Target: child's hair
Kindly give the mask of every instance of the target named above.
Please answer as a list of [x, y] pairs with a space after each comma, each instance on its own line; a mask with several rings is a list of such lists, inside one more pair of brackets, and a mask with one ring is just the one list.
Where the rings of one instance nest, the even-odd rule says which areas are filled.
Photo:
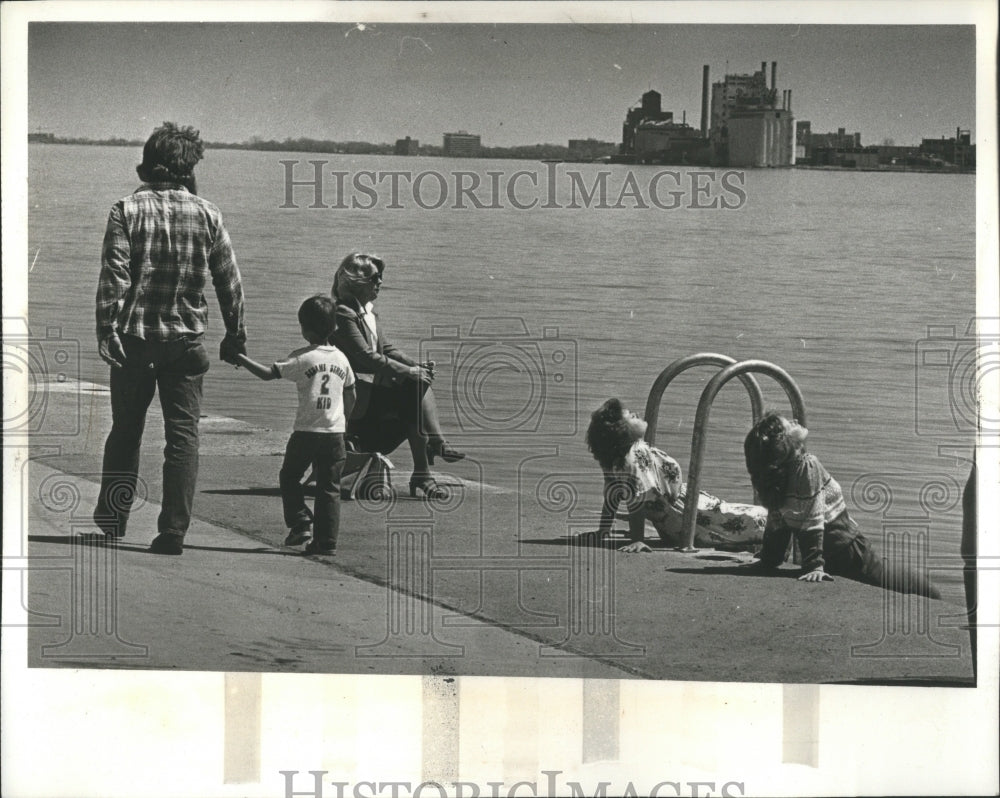
[[787, 434], [784, 418], [774, 410], [770, 410], [756, 423], [746, 437], [744, 444], [745, 461], [752, 483], [761, 503], [768, 509], [777, 509], [782, 505], [790, 473], [798, 458], [806, 452], [802, 441]]
[[204, 144], [200, 138], [200, 133], [191, 126], [180, 127], [170, 122], [164, 122], [162, 126], [155, 129], [144, 145], [142, 163], [135, 168], [140, 178], [145, 182], [176, 182], [193, 185], [193, 168], [203, 158]]
[[306, 299], [301, 305], [298, 312], [298, 321], [302, 327], [328, 340], [336, 330], [335, 304], [330, 296], [325, 294], [317, 294]]
[[624, 411], [621, 401], [617, 398], [610, 398], [591, 414], [591, 420], [586, 433], [586, 443], [594, 457], [605, 471], [610, 471], [617, 467], [623, 467], [624, 459], [634, 442], [624, 416]]
[[367, 270], [367, 266], [373, 266], [381, 277], [385, 269], [385, 262], [380, 258], [374, 255], [358, 253], [353, 253], [344, 258], [336, 271], [331, 292], [335, 299], [344, 300], [349, 296], [342, 290], [345, 282], [365, 283], [369, 282], [369, 278], [363, 275]]

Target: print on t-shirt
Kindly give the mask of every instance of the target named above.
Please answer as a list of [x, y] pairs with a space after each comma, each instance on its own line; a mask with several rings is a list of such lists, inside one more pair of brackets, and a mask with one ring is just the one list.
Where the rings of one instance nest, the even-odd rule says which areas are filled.
[[282, 378], [295, 382], [298, 390], [299, 403], [294, 429], [298, 431], [331, 432], [346, 432], [343, 402], [343, 389], [354, 385], [355, 376], [346, 358], [340, 350], [330, 344], [299, 349], [293, 352], [284, 360], [275, 363]]

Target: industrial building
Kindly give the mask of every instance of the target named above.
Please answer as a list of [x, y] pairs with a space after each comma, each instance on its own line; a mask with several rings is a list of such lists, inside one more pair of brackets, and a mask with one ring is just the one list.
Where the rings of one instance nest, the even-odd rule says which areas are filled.
[[723, 80], [712, 85], [711, 110], [711, 141], [717, 162], [731, 166], [758, 167], [794, 165], [796, 156], [796, 130], [791, 108], [791, 90], [782, 91], [780, 105], [778, 101], [777, 76], [777, 62], [772, 62], [770, 86], [767, 80], [767, 62], [762, 62], [760, 71], [749, 74], [727, 74]]
[[762, 62], [761, 70], [752, 74], [727, 74], [722, 81], [710, 84], [708, 64], [703, 69], [700, 130], [688, 125], [684, 114], [680, 122], [675, 121], [673, 113], [662, 109], [660, 92], [652, 90], [643, 93], [640, 106], [628, 109], [622, 128], [622, 143], [616, 160], [648, 163], [714, 165], [752, 167], [791, 166], [796, 160], [796, 130], [791, 108], [791, 90], [782, 91], [779, 105], [776, 82], [778, 62], [772, 62], [770, 86], [767, 80], [766, 62]]
[[619, 146], [613, 142], [606, 142], [591, 138], [586, 139], [568, 139], [568, 155], [570, 159], [582, 161], [594, 161], [607, 158], [615, 154]]
[[845, 128], [840, 128], [834, 133], [812, 133], [810, 121], [797, 121], [796, 126], [796, 156], [797, 162], [818, 165], [833, 165], [836, 159], [832, 158], [831, 153], [853, 153], [862, 151], [861, 136], [860, 132], [847, 133]]
[[802, 120], [795, 123], [795, 139], [796, 163], [800, 163], [806, 160], [811, 137], [811, 121]]
[[465, 131], [461, 131], [453, 133], [445, 133], [443, 137], [443, 153], [446, 156], [459, 157], [478, 157], [481, 152], [481, 137], [478, 135], [470, 134]]
[[394, 150], [394, 154], [399, 155], [417, 155], [419, 151], [419, 141], [408, 136], [404, 137], [406, 138], [396, 140]]
[[809, 121], [796, 122], [792, 113], [792, 91], [777, 89], [777, 62], [771, 61], [769, 81], [766, 60], [758, 71], [746, 74], [726, 74], [721, 81], [709, 84], [709, 66], [703, 66], [702, 102], [700, 131], [687, 124], [686, 113], [678, 123], [672, 112], [663, 110], [660, 93], [651, 89], [642, 95], [640, 105], [627, 110], [618, 154], [612, 157], [613, 162], [735, 166], [739, 167], [779, 167], [800, 164], [824, 167], [859, 169], [910, 169], [975, 170], [977, 152], [969, 131], [958, 128], [953, 138], [923, 139], [920, 147], [895, 147], [890, 140], [880, 146], [862, 146], [860, 132], [849, 133], [842, 127], [831, 133], [813, 133]]
[[960, 168], [974, 168], [976, 164], [975, 146], [971, 141], [971, 131], [957, 128], [955, 138], [926, 139], [922, 139], [920, 147], [921, 154], [932, 158], [936, 158]]
[[[687, 124], [685, 112], [680, 123], [674, 120], [673, 112], [662, 109], [660, 92], [649, 90], [642, 95], [640, 106], [628, 109], [622, 128], [622, 140], [619, 160], [634, 162], [670, 164], [695, 164], [704, 165], [712, 162], [712, 151], [705, 129], [707, 121], [704, 111], [707, 102], [703, 99], [703, 117], [700, 131]], [[707, 82], [703, 87], [703, 94], [707, 93]], [[708, 67], [704, 67], [706, 77]]]
[[814, 166], [865, 169], [892, 168], [946, 169], [952, 167], [962, 170], [975, 168], [975, 146], [971, 141], [970, 131], [957, 128], [955, 138], [923, 139], [920, 145], [898, 146], [888, 142], [882, 145], [862, 146], [860, 132], [848, 133], [841, 127], [834, 133], [812, 133], [808, 121], [796, 122], [797, 162]]

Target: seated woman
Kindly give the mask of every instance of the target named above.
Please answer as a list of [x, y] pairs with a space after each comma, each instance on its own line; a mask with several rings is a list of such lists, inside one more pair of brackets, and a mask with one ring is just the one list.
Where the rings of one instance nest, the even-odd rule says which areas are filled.
[[[610, 532], [618, 506], [625, 500], [629, 513], [629, 536], [632, 542], [622, 548], [622, 552], [650, 552], [650, 547], [643, 542], [645, 521], [650, 520], [663, 542], [672, 547], [685, 545], [681, 528], [686, 498], [686, 486], [682, 484], [680, 467], [674, 459], [643, 440], [647, 427], [646, 422], [622, 406], [620, 399], [608, 399], [592, 416], [586, 435], [587, 445], [604, 471], [604, 498], [598, 535], [604, 537]], [[695, 546], [735, 551], [756, 549], [762, 541], [766, 515], [764, 508], [746, 504], [732, 504], [699, 491]]]
[[393, 346], [387, 339], [382, 323], [372, 309], [383, 281], [385, 263], [375, 256], [354, 253], [344, 258], [335, 275], [332, 290], [336, 306], [337, 328], [331, 340], [347, 357], [356, 375], [357, 403], [347, 427], [347, 435], [355, 438], [362, 451], [392, 452], [406, 439], [409, 443], [415, 469], [409, 483], [411, 497], [421, 493], [428, 498], [445, 498], [447, 494], [430, 475], [428, 468], [438, 455], [447, 462], [460, 461], [465, 455], [448, 446], [441, 432], [433, 393], [430, 386], [434, 378], [434, 362], [418, 363]]
[[745, 439], [744, 449], [747, 469], [757, 493], [768, 512], [763, 546], [755, 567], [776, 568], [784, 561], [790, 537], [798, 541], [802, 559], [801, 581], [816, 582], [832, 579], [833, 574], [904, 593], [917, 593], [935, 598], [941, 596], [924, 573], [884, 560], [860, 531], [848, 513], [841, 488], [814, 455], [806, 453], [804, 441], [809, 431], [772, 410], [757, 422]]

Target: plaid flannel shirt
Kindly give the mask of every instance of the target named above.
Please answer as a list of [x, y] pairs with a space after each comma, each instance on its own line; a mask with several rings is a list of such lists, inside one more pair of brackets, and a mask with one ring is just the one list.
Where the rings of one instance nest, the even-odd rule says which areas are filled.
[[210, 275], [228, 334], [245, 340], [244, 305], [240, 273], [221, 214], [215, 205], [174, 184], [143, 184], [131, 195], [117, 202], [111, 209], [104, 238], [96, 305], [97, 336], [99, 341], [116, 331], [151, 341], [165, 341], [205, 332], [208, 308], [204, 293]]

